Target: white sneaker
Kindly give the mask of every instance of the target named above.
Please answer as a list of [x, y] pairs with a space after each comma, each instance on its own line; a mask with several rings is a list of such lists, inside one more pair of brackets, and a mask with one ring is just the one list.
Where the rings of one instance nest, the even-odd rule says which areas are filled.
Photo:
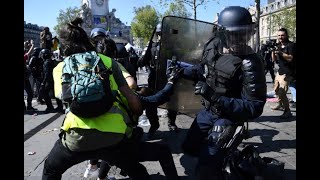
[[98, 177], [99, 172], [99, 168], [96, 169], [86, 168], [86, 170], [83, 176], [86, 178], [97, 177]]
[[[118, 180], [114, 177], [111, 177], [107, 176], [106, 179], [107, 180]], [[100, 180], [100, 178], [97, 178], [97, 180]]]

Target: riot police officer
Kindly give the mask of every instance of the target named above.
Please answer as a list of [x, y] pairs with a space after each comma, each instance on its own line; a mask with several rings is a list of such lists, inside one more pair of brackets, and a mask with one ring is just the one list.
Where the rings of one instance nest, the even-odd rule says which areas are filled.
[[[43, 69], [42, 80], [40, 88], [40, 93], [44, 99], [47, 107], [45, 111], [47, 113], [53, 112], [55, 110], [54, 109], [50, 95], [49, 96], [50, 91], [54, 89], [53, 71], [54, 66], [52, 58], [52, 54], [50, 50], [48, 49], [42, 49], [39, 54], [39, 56], [43, 61]], [[60, 101], [59, 106], [60, 111], [62, 107], [62, 102]]]
[[185, 140], [182, 146], [184, 151], [188, 154], [198, 157], [199, 159], [197, 166], [197, 179], [221, 179], [223, 161], [226, 155], [222, 148], [232, 137], [236, 129], [235, 125], [258, 117], [262, 114], [266, 96], [266, 83], [264, 71], [264, 65], [261, 56], [257, 55], [249, 45], [250, 39], [254, 34], [255, 30], [255, 25], [252, 21], [251, 16], [247, 9], [237, 6], [226, 7], [219, 15], [218, 20], [218, 29], [204, 47], [203, 56], [200, 64], [184, 70], [184, 74], [187, 79], [192, 79], [198, 81], [195, 86], [195, 94], [202, 96], [205, 108], [198, 113], [188, 132]]
[[28, 67], [31, 72], [32, 77], [36, 85], [36, 89], [37, 99], [38, 104], [44, 104], [43, 98], [40, 92], [41, 83], [43, 80], [43, 59], [39, 57], [40, 52], [42, 49], [38, 47], [35, 47], [29, 61], [29, 65]]
[[[157, 36], [157, 38], [156, 42], [150, 42], [146, 52], [144, 56], [143, 56], [139, 59], [138, 66], [144, 66], [148, 65], [149, 67], [148, 83], [148, 87], [154, 91], [155, 91], [156, 83], [156, 63], [159, 58], [160, 43], [161, 37], [161, 23], [159, 23], [156, 27], [155, 32]], [[152, 136], [156, 131], [159, 127], [159, 119], [157, 113], [157, 108], [153, 107], [149, 107], [147, 108], [146, 109], [146, 115], [148, 118], [150, 122], [151, 126], [149, 130], [149, 136]], [[177, 127], [175, 123], [177, 113], [176, 111], [168, 110], [168, 119], [169, 117], [168, 126], [169, 130], [177, 131]]]

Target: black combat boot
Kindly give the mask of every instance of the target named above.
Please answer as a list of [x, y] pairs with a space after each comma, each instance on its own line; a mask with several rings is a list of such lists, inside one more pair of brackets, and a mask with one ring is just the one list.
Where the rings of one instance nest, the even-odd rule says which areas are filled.
[[170, 131], [174, 131], [177, 132], [178, 130], [178, 128], [176, 124], [175, 124], [177, 113], [177, 111], [169, 110], [168, 111], [168, 127]]

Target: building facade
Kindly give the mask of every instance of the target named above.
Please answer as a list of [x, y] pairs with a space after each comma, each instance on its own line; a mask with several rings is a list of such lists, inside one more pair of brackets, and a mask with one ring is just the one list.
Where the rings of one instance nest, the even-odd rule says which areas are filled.
[[31, 38], [34, 42], [34, 46], [36, 47], [40, 47], [40, 33], [43, 29], [45, 27], [39, 27], [38, 25], [29, 23], [26, 23], [26, 21], [24, 21], [24, 42], [28, 40], [31, 40]]
[[[259, 23], [260, 31], [260, 41], [264, 43], [268, 40], [271, 39], [277, 39], [277, 30], [282, 27], [276, 27], [275, 23], [273, 22], [274, 18], [273, 14], [274, 15], [280, 13], [287, 9], [295, 9], [296, 7], [296, 0], [268, 0], [268, 4], [266, 6], [262, 7], [261, 6], [260, 25]], [[295, 41], [295, 37], [291, 37], [291, 41]]]

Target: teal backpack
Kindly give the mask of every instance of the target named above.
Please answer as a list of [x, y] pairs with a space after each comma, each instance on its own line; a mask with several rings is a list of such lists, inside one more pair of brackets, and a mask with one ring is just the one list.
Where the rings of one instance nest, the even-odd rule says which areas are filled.
[[112, 73], [111, 68], [106, 68], [100, 57], [93, 51], [82, 53], [73, 54], [64, 59], [65, 64], [64, 64], [62, 76], [63, 92], [63, 99], [70, 103], [70, 111], [77, 116], [87, 118], [96, 117], [105, 113], [112, 107], [115, 100], [115, 96], [111, 89], [110, 84], [109, 77]]

